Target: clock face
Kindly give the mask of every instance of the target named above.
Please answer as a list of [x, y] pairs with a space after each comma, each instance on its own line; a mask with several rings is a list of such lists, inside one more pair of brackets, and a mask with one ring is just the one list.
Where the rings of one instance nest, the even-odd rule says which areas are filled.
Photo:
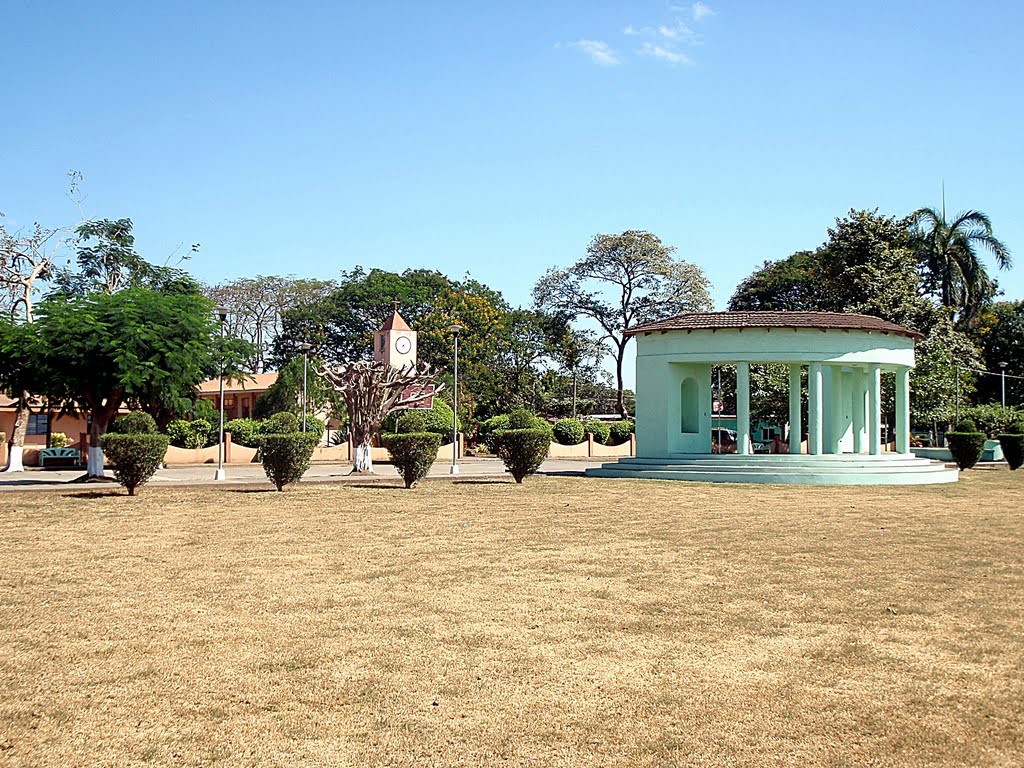
[[405, 354], [411, 350], [411, 340], [407, 337], [403, 336], [396, 339], [395, 344], [395, 348], [398, 353]]

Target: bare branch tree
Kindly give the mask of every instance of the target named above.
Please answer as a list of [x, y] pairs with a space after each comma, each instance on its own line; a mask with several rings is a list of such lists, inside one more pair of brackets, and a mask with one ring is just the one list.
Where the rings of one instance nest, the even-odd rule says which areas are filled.
[[382, 362], [359, 361], [335, 367], [314, 368], [315, 372], [326, 379], [334, 389], [342, 393], [345, 398], [354, 449], [353, 473], [373, 473], [371, 442], [384, 420], [394, 412], [425, 400], [443, 389], [439, 384], [432, 394], [424, 391], [427, 384], [434, 383], [436, 375], [428, 363], [413, 363], [401, 368], [395, 368]]

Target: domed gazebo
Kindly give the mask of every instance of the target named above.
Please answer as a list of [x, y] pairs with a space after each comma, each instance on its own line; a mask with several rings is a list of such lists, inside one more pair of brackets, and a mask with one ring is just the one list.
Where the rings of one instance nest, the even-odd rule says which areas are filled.
[[[631, 329], [637, 341], [636, 384], [637, 457], [587, 471], [596, 476], [639, 476], [728, 481], [817, 483], [927, 483], [956, 481], [957, 472], [910, 454], [910, 372], [914, 365], [914, 343], [922, 334], [871, 316], [856, 314], [782, 311], [688, 313]], [[750, 455], [750, 364], [775, 363], [789, 366], [789, 418], [791, 435], [789, 455]], [[737, 454], [712, 454], [712, 367], [723, 364], [736, 365]], [[896, 453], [883, 452], [881, 438], [881, 372], [895, 373]], [[801, 454], [801, 377], [806, 367], [808, 384], [807, 454]]]

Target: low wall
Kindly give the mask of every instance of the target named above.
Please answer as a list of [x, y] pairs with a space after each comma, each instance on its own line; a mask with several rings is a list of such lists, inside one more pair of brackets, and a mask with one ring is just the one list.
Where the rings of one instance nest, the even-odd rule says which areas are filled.
[[622, 444], [614, 446], [606, 446], [595, 441], [592, 434], [588, 434], [588, 440], [580, 444], [569, 446], [552, 442], [549, 451], [548, 458], [616, 458], [636, 456], [636, 435], [630, 435], [630, 440]]

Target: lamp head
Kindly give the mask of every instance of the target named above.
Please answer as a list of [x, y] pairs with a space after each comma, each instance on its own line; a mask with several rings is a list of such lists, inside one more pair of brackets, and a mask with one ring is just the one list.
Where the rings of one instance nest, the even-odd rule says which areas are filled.
[[220, 322], [223, 323], [227, 320], [229, 313], [229, 309], [224, 306], [217, 306], [216, 312]]
[[1003, 369], [1004, 372], [1007, 367], [1008, 367], [1008, 363], [1004, 361], [1005, 362], [999, 362], [999, 366]]
[[455, 335], [457, 335], [465, 328], [457, 323], [453, 323], [447, 327], [448, 331]]
[[307, 342], [303, 342], [298, 345], [299, 350], [304, 353], [308, 353], [312, 349], [312, 345]]

